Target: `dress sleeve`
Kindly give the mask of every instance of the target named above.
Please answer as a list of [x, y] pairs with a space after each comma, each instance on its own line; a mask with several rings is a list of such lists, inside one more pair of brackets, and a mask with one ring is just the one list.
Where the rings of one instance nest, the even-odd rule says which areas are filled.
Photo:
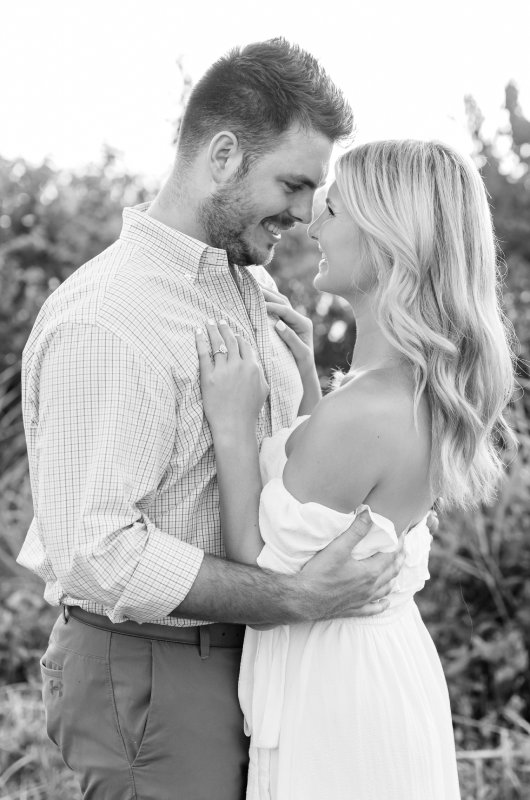
[[398, 548], [398, 538], [393, 524], [386, 518], [373, 512], [367, 505], [361, 505], [349, 513], [343, 513], [318, 503], [301, 503], [288, 492], [281, 478], [274, 478], [265, 485], [261, 493], [259, 518], [261, 534], [265, 544], [258, 558], [257, 562], [260, 567], [283, 573], [294, 573], [300, 570], [309, 559], [347, 529], [362, 510], [368, 510], [372, 523], [371, 529], [353, 551], [351, 556], [360, 560], [378, 552], [391, 552]]

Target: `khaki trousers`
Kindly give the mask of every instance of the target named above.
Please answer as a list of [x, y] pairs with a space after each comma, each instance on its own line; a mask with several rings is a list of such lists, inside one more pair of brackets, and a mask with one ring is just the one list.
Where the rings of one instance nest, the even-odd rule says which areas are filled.
[[243, 721], [237, 697], [237, 685], [241, 647], [211, 647], [203, 658], [197, 645], [137, 637], [89, 626], [71, 617], [67, 620], [62, 614], [53, 628], [48, 648], [41, 660], [43, 692], [48, 735], [60, 749], [65, 763], [77, 774], [85, 800], [240, 800], [244, 799], [248, 764], [248, 740], [243, 733]]

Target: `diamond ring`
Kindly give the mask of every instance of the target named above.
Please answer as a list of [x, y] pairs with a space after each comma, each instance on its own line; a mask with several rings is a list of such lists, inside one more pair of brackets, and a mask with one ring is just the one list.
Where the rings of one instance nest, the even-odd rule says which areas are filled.
[[227, 355], [228, 351], [228, 350], [225, 344], [221, 344], [217, 350], [216, 350], [212, 353], [212, 357], [216, 356], [215, 355], [221, 353], [219, 354]]

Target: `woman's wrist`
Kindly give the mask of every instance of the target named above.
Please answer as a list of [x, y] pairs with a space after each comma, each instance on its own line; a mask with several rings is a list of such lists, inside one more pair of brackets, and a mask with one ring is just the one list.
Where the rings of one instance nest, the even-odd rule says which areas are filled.
[[309, 354], [302, 359], [302, 358], [297, 359], [297, 366], [300, 376], [303, 381], [307, 379], [311, 379], [317, 374], [313, 351], [311, 351]]
[[226, 420], [221, 424], [211, 427], [212, 436], [215, 448], [230, 447], [231, 451], [236, 447], [243, 449], [249, 446], [256, 447], [256, 421], [240, 420]]
[[302, 381], [303, 391], [303, 397], [297, 414], [300, 416], [311, 414], [316, 406], [320, 401], [322, 397], [322, 393], [320, 383], [316, 371], [309, 379], [309, 377]]

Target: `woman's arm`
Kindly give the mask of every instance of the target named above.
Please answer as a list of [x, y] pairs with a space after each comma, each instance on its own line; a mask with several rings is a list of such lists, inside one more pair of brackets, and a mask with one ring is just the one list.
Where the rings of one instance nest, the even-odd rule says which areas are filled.
[[302, 381], [303, 389], [303, 397], [298, 412], [298, 416], [310, 414], [322, 397], [320, 383], [314, 360], [313, 337], [313, 326], [311, 320], [293, 309], [286, 298], [267, 289], [262, 289], [265, 298], [268, 313], [278, 318], [275, 328], [278, 334], [292, 352]]
[[[297, 361], [297, 365], [302, 382], [303, 390], [303, 396], [298, 411], [298, 416], [310, 415], [322, 397], [322, 392], [311, 349], [311, 355], [303, 361]], [[294, 355], [297, 348], [301, 342], [294, 328], [286, 324], [283, 319], [279, 319], [275, 327], [282, 339], [287, 343]]]
[[258, 449], [255, 431], [236, 431], [232, 434], [226, 431], [213, 436], [219, 489], [221, 528], [225, 550], [228, 559], [242, 563], [255, 565], [263, 544], [259, 529], [258, 515], [260, 494], [262, 487], [258, 457]]
[[241, 338], [236, 338], [226, 323], [222, 321], [218, 325], [208, 322], [208, 332], [214, 356], [212, 364], [207, 337], [202, 331], [197, 331], [197, 344], [201, 373], [201, 387], [205, 413], [211, 429], [217, 465], [217, 477], [219, 486], [221, 527], [226, 554], [230, 560], [254, 565], [263, 545], [259, 529], [258, 511], [260, 494], [262, 489], [256, 435], [256, 423], [260, 410], [268, 395], [268, 388], [261, 368], [250, 345]]

